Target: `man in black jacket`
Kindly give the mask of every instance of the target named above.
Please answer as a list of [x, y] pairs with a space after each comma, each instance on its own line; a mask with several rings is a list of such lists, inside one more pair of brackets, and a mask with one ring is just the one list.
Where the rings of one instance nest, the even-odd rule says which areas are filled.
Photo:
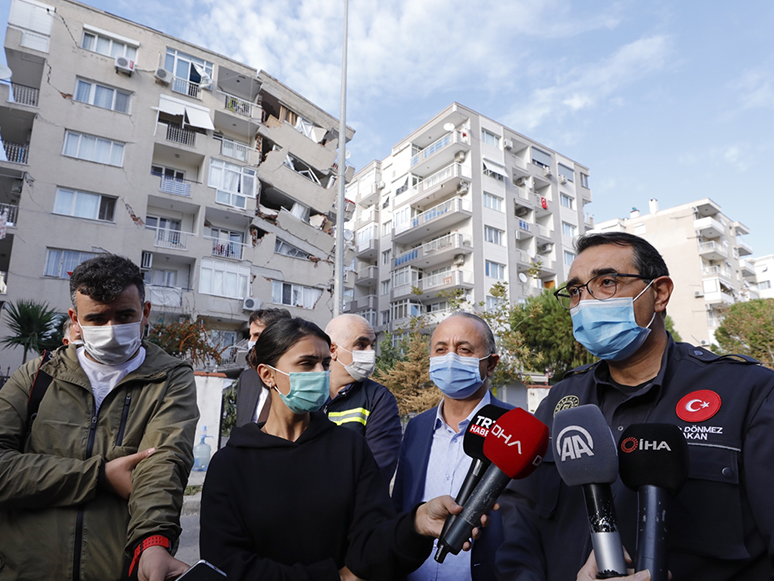
[[358, 315], [344, 314], [331, 320], [325, 330], [332, 340], [332, 361], [330, 369], [330, 398], [323, 410], [334, 423], [362, 434], [366, 439], [369, 447], [381, 470], [386, 482], [390, 483], [397, 464], [402, 432], [396, 399], [386, 387], [368, 378], [373, 371], [375, 363], [375, 353], [373, 349], [375, 338], [373, 329], [366, 319]]

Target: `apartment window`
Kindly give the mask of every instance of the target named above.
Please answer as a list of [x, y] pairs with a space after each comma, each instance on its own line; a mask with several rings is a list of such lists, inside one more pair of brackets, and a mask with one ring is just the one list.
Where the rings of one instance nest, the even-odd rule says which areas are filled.
[[130, 110], [130, 93], [81, 79], [77, 79], [74, 100], [106, 109], [128, 114]]
[[116, 198], [101, 195], [62, 188], [58, 188], [53, 213], [88, 219], [107, 221], [113, 221]]
[[177, 271], [171, 270], [151, 269], [143, 272], [143, 276], [145, 284], [157, 286], [170, 287], [176, 287], [176, 279]]
[[381, 311], [381, 318], [380, 316], [381, 325], [385, 325], [389, 324], [390, 320], [390, 311], [388, 310], [384, 310], [386, 311]]
[[576, 233], [576, 226], [566, 222], [562, 222], [562, 231], [563, 235], [571, 238], [575, 237]]
[[89, 135], [66, 131], [63, 150], [63, 155], [89, 161], [121, 167], [123, 162], [124, 144], [110, 140]]
[[505, 303], [505, 299], [497, 297], [490, 296], [486, 296], [486, 300], [485, 305], [487, 311], [492, 311], [497, 309], [501, 304]]
[[572, 252], [564, 250], [564, 264], [568, 266], [569, 266], [573, 263], [575, 256], [576, 255]]
[[392, 230], [392, 220], [388, 220], [382, 224], [382, 236], [387, 236], [391, 234]]
[[434, 313], [443, 312], [448, 310], [448, 301], [443, 301], [431, 304], [426, 307], [428, 313]]
[[505, 167], [489, 160], [485, 159], [483, 162], [483, 174], [499, 181], [504, 182], [506, 177], [506, 172]]
[[392, 250], [390, 249], [387, 250], [382, 252], [382, 260], [381, 264], [384, 265], [389, 265], [391, 261], [391, 258]]
[[273, 286], [272, 291], [272, 303], [309, 309], [313, 309], [322, 294], [322, 290], [317, 288], [301, 285], [278, 281], [272, 281]]
[[500, 138], [499, 136], [485, 129], [482, 129], [482, 140], [484, 143], [493, 147], [498, 147], [499, 149]]
[[771, 281], [762, 281], [758, 284], [759, 290], [767, 290], [771, 288]]
[[214, 329], [207, 332], [207, 340], [210, 345], [217, 350], [222, 351], [234, 345], [237, 341], [237, 331], [231, 331]]
[[93, 258], [98, 255], [94, 253], [69, 250], [47, 248], [46, 262], [44, 276], [69, 279], [72, 272], [77, 266], [86, 260]]
[[485, 266], [486, 272], [486, 276], [492, 278], [499, 280], [503, 280], [505, 277], [505, 265], [493, 262], [487, 260]]
[[391, 305], [392, 309], [392, 320], [404, 319], [410, 317], [422, 315], [422, 305], [418, 303], [406, 299], [404, 300], [396, 302]]
[[199, 288], [199, 293], [239, 299], [243, 299], [248, 295], [248, 282], [251, 276], [250, 268], [239, 265], [235, 263], [203, 258], [201, 262]]
[[380, 293], [381, 295], [385, 295], [389, 294], [391, 286], [391, 280], [384, 280], [386, 281], [381, 281], [380, 288]]
[[395, 288], [406, 285], [418, 286], [421, 278], [422, 272], [414, 267], [407, 266], [396, 270], [391, 273], [392, 277], [392, 286]]
[[410, 173], [405, 179], [401, 185], [396, 189], [395, 194], [397, 196], [405, 192], [410, 188], [415, 189], [421, 181], [421, 178]]
[[173, 178], [177, 180], [183, 180], [185, 176], [185, 172], [182, 170], [178, 170], [173, 168], [156, 165], [151, 165], [151, 175], [164, 176], [169, 178]]
[[492, 209], [499, 212], [503, 212], [503, 199], [490, 193], [484, 192], [483, 197], [485, 207]]
[[484, 232], [486, 241], [495, 244], [500, 245], [504, 245], [504, 231], [490, 226], [485, 226], [485, 230]]
[[310, 258], [310, 254], [278, 238], [275, 241], [275, 253], [291, 257], [306, 259]]
[[571, 168], [560, 163], [558, 166], [558, 174], [566, 178], [570, 182], [574, 182], [574, 170]]
[[533, 146], [531, 149], [532, 151], [532, 163], [541, 167], [545, 168], [549, 168], [551, 163], [551, 155], [548, 153], [537, 148]]
[[574, 200], [572, 197], [562, 193], [560, 193], [560, 202], [563, 207], [566, 207], [570, 209], [573, 209], [574, 205]]
[[586, 174], [581, 173], [580, 176], [581, 186], [588, 189], [589, 187], [589, 176]]
[[156, 246], [162, 246], [185, 249], [186, 239], [181, 237], [181, 224], [180, 220], [171, 219], [149, 215], [146, 218], [146, 229], [156, 230], [155, 241]]
[[245, 168], [216, 159], [211, 159], [208, 183], [209, 187], [216, 188], [216, 202], [244, 209], [246, 205], [246, 197], [255, 198], [255, 170]]
[[384, 199], [381, 207], [384, 209], [388, 208], [390, 200], [390, 196], [388, 194]]
[[167, 48], [164, 68], [173, 73], [175, 78], [172, 87], [173, 91], [194, 97], [198, 97], [200, 88], [210, 88], [212, 83], [214, 64], [171, 48]]
[[127, 43], [117, 40], [96, 32], [84, 30], [81, 47], [87, 50], [100, 54], [114, 58], [123, 56], [130, 60], [136, 61], [137, 47]]
[[376, 239], [377, 235], [377, 229], [376, 225], [372, 224], [362, 228], [356, 232], [356, 244], [359, 249], [364, 249], [368, 247], [372, 241]]

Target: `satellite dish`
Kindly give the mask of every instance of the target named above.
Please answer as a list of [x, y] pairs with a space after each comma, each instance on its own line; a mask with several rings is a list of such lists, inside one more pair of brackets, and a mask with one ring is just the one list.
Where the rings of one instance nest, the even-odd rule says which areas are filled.
[[519, 273], [518, 276], [519, 280], [524, 284], [528, 282], [527, 276], [523, 273]]
[[530, 249], [527, 250], [527, 253], [530, 259], [533, 260], [535, 259], [536, 255], [535, 251], [530, 248]]
[[348, 229], [344, 229], [343, 232], [343, 237], [346, 242], [350, 242], [354, 239], [354, 235], [352, 231]]
[[12, 71], [8, 66], [0, 64], [0, 80], [8, 80], [10, 79], [12, 75]]
[[444, 123], [443, 129], [448, 132], [451, 131], [452, 131], [455, 129], [455, 125], [453, 123], [449, 122], [448, 121], [445, 125]]

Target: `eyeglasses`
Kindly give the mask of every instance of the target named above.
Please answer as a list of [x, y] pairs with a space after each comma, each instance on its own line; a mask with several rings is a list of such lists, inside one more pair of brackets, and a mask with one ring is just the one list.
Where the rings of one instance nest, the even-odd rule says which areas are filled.
[[615, 296], [619, 286], [619, 278], [631, 278], [649, 281], [653, 279], [637, 274], [625, 274], [613, 272], [598, 275], [589, 280], [588, 282], [582, 285], [572, 285], [566, 286], [554, 292], [554, 295], [560, 303], [566, 309], [570, 309], [575, 307], [579, 304], [581, 296], [581, 290], [585, 288], [591, 297], [598, 300], [604, 300], [612, 298]]

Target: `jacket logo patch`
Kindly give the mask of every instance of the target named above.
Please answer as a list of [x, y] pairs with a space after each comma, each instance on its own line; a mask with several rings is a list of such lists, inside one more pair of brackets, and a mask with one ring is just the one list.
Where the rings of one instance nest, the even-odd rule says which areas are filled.
[[719, 410], [721, 406], [721, 398], [716, 392], [709, 390], [699, 390], [690, 393], [682, 398], [678, 403], [676, 407], [676, 413], [679, 418], [688, 422], [703, 422], [713, 417]]
[[574, 395], [570, 395], [562, 398], [556, 405], [554, 410], [553, 415], [554, 416], [560, 411], [580, 406], [580, 401], [578, 397]]

